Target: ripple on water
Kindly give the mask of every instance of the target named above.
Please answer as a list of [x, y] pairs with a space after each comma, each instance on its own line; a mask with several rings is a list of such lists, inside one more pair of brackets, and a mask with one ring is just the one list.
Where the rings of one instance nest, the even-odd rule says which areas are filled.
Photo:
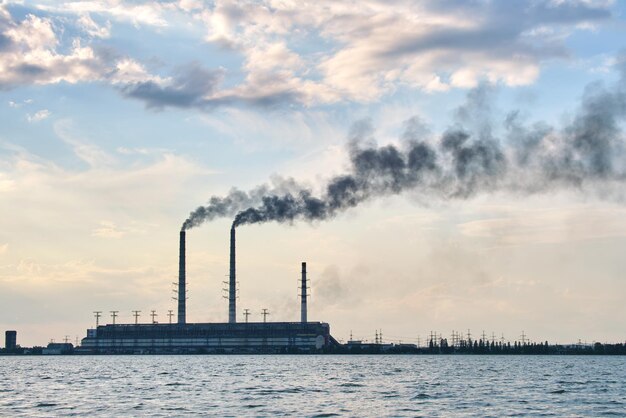
[[49, 402], [40, 402], [35, 405], [36, 408], [45, 408], [58, 406], [58, 404]]
[[350, 382], [346, 382], [338, 385], [340, 387], [362, 387], [365, 385], [358, 383]]
[[191, 414], [209, 414], [213, 416], [449, 416], [481, 413], [491, 416], [539, 416], [552, 414], [558, 416], [626, 416], [623, 395], [626, 391], [626, 357], [595, 357], [592, 362], [588, 357], [564, 357], [480, 356], [148, 356], [143, 357], [95, 356], [56, 358], [34, 357], [0, 358], [0, 376], [4, 376], [0, 390], [0, 417], [67, 415], [71, 413], [82, 416], [125, 416], [130, 410], [141, 416], [179, 416]]

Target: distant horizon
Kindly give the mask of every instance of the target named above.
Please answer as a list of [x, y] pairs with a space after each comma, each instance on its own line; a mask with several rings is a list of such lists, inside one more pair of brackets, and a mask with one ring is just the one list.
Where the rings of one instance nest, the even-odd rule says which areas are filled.
[[307, 261], [311, 290], [307, 319], [328, 323], [335, 339], [372, 339], [382, 329], [383, 340], [414, 342], [436, 330], [449, 338], [453, 331], [493, 334], [515, 342], [523, 331], [535, 342], [574, 344], [580, 340], [614, 343], [626, 342], [626, 257], [626, 35], [625, 3], [608, 0], [485, 2], [464, 1], [336, 2], [297, 3], [173, 0], [124, 3], [110, 0], [60, 3], [48, 0], [0, 0], [0, 214], [0, 330], [17, 330], [19, 345], [30, 346], [83, 337], [94, 324], [93, 311], [120, 311], [116, 321], [133, 323], [132, 310], [142, 311], [138, 321], [149, 321], [152, 309], [163, 324], [170, 309], [175, 315], [180, 229], [186, 230], [187, 322], [227, 322], [228, 306], [222, 287], [229, 274], [229, 230], [237, 227], [237, 320], [243, 320], [243, 308], [251, 309], [251, 319], [261, 320], [261, 309], [269, 309], [269, 321], [299, 321], [300, 262]]

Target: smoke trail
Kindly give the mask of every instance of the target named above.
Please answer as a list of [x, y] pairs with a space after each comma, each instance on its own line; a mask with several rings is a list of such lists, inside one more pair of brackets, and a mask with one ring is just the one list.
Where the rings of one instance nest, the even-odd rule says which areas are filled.
[[227, 217], [232, 217], [241, 211], [252, 206], [259, 204], [264, 196], [276, 194], [287, 193], [291, 191], [301, 189], [301, 186], [292, 179], [273, 178], [272, 185], [262, 185], [248, 192], [234, 188], [225, 196], [215, 196], [211, 197], [206, 205], [199, 207], [191, 213], [182, 226], [181, 230], [187, 230], [218, 218]]
[[431, 140], [416, 117], [408, 121], [401, 146], [388, 145], [379, 147], [374, 143], [371, 126], [366, 122], [358, 123], [351, 131], [349, 145], [350, 167], [346, 173], [330, 179], [317, 197], [309, 188], [292, 181], [288, 190], [258, 189], [251, 193], [233, 192], [224, 198], [212, 198], [209, 205], [195, 211], [185, 223], [187, 228], [218, 216], [234, 215], [233, 226], [267, 222], [291, 223], [297, 220], [318, 221], [328, 219], [369, 199], [413, 191], [427, 198], [444, 199], [466, 199], [480, 193], [507, 191], [529, 194], [564, 188], [576, 188], [584, 192], [595, 191], [615, 185], [623, 194], [623, 184], [626, 180], [624, 135], [620, 125], [626, 116], [626, 71], [622, 70], [621, 80], [609, 90], [598, 83], [586, 87], [579, 110], [573, 119], [560, 130], [543, 123], [525, 126], [518, 112], [511, 112], [505, 119], [500, 140], [494, 134], [489, 98], [494, 88], [485, 84], [470, 92], [466, 104], [457, 110], [457, 123], [444, 132], [437, 140]]

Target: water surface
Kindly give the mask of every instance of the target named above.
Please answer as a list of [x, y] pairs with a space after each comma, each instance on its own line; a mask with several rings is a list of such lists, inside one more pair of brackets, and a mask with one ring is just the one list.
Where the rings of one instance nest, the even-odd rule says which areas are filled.
[[0, 416], [51, 416], [68, 415], [111, 416], [184, 416], [188, 415], [233, 416], [416, 416], [626, 416], [626, 357], [590, 356], [236, 356], [208, 356], [82, 356], [60, 357], [0, 357]]

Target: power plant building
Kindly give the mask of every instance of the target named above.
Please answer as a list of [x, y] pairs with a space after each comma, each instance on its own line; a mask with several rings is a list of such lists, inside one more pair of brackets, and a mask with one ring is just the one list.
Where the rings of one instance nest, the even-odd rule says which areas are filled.
[[106, 353], [274, 353], [302, 351], [307, 352], [314, 352], [337, 343], [330, 335], [329, 325], [321, 322], [304, 323], [296, 322], [259, 322], [257, 323], [216, 323], [174, 324], [129, 324], [103, 325], [89, 331], [88, 337], [82, 340], [81, 351], [89, 351]]
[[116, 324], [98, 325], [93, 329], [89, 329], [76, 353], [127, 353], [132, 354], [155, 353], [268, 353], [317, 352], [339, 344], [331, 335], [329, 324], [321, 322], [307, 322], [307, 290], [306, 263], [302, 263], [301, 289], [301, 322], [236, 322], [236, 271], [235, 248], [235, 227], [230, 230], [229, 306], [227, 323], [188, 323], [186, 316], [185, 230], [180, 232], [179, 257], [178, 306], [178, 322], [173, 324]]

